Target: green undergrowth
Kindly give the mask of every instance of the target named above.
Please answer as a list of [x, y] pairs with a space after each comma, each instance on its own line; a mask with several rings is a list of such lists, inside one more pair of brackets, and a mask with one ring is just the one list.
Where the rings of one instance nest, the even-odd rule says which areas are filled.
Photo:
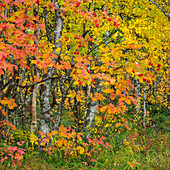
[[[7, 161], [2, 164], [0, 162], [0, 169], [9, 169], [36, 170], [43, 169], [41, 170], [66, 169], [77, 169], [90, 170], [88, 169], [97, 170], [111, 170], [127, 170], [136, 169], [143, 170], [147, 169], [152, 170], [166, 170], [170, 169], [170, 145], [169, 141], [170, 137], [169, 132], [169, 117], [167, 112], [159, 114], [159, 117], [156, 117], [154, 124], [145, 128], [139, 123], [139, 119], [129, 122], [129, 126], [132, 130], [126, 130], [119, 133], [116, 131], [112, 131], [112, 128], [108, 129], [105, 134], [107, 141], [110, 145], [108, 147], [104, 147], [104, 145], [97, 145], [90, 158], [85, 154], [71, 155], [67, 156], [64, 150], [56, 149], [54, 147], [49, 156], [48, 152], [38, 150], [38, 145], [36, 141], [36, 136], [32, 136], [30, 132], [21, 130], [17, 131], [13, 134], [13, 142], [11, 139], [11, 145], [23, 148], [26, 150], [22, 160], [22, 164], [21, 167], [18, 163], [12, 168], [12, 161]], [[1, 149], [6, 141], [7, 144], [7, 141], [0, 139], [0, 147]], [[18, 141], [25, 141], [22, 146], [18, 145]], [[2, 152], [0, 152], [0, 155], [2, 159]]]
[[[122, 132], [121, 134], [113, 133], [112, 136], [110, 134], [109, 143], [113, 148], [107, 149], [101, 146], [93, 155], [93, 161], [88, 161], [85, 156], [80, 158], [70, 158], [66, 159], [59, 151], [55, 151], [54, 153], [49, 156], [43, 152], [39, 153], [35, 151], [27, 151], [24, 157], [22, 166], [17, 165], [12, 168], [9, 167], [10, 163], [6, 166], [6, 169], [34, 169], [36, 170], [41, 169], [85, 169], [118, 169], [122, 170], [127, 169], [150, 169], [157, 170], [155, 169], [168, 170], [170, 167], [170, 157], [169, 148], [170, 146], [168, 142], [170, 137], [168, 132], [164, 132], [159, 131], [159, 132], [152, 128], [144, 129], [137, 129], [126, 132]], [[1, 164], [0, 169], [5, 169], [5, 168], [5, 166]]]

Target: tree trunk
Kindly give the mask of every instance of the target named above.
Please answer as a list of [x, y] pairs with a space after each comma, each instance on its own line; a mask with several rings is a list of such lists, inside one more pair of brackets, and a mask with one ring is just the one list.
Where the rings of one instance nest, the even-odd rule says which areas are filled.
[[[51, 116], [51, 109], [50, 100], [51, 82], [52, 82], [50, 78], [49, 80], [45, 81], [41, 86], [40, 95], [41, 111], [40, 124], [39, 130], [43, 132], [47, 135], [49, 133]], [[55, 8], [56, 22], [56, 26], [54, 32], [54, 43], [55, 47], [53, 51], [54, 54], [58, 55], [58, 61], [59, 59], [59, 55], [61, 55], [57, 52], [56, 51], [59, 47], [61, 51], [61, 43], [59, 40], [61, 37], [62, 33], [63, 23], [62, 19], [60, 15], [60, 8], [57, 0], [54, 0], [55, 5], [56, 9]], [[44, 74], [44, 78], [51, 77], [53, 73], [53, 69], [52, 68], [48, 68], [48, 70], [47, 74]], [[62, 114], [59, 111], [55, 125], [56, 128], [60, 123]], [[45, 19], [46, 26], [47, 28], [48, 22], [48, 17], [46, 14], [46, 21]], [[60, 108], [64, 106], [63, 105], [63, 104], [60, 104]], [[63, 103], [62, 101], [61, 103]], [[58, 109], [60, 110], [62, 109]]]
[[[39, 88], [39, 84], [35, 84], [37, 85], [34, 85], [32, 95], [31, 111], [31, 122], [30, 131], [34, 133], [36, 132], [37, 128], [37, 116], [36, 107], [36, 103], [37, 93]], [[37, 74], [38, 76], [38, 72], [37, 70]]]

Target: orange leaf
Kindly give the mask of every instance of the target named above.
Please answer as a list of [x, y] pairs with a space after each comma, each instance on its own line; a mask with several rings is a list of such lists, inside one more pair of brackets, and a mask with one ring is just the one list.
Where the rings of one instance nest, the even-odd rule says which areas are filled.
[[90, 161], [93, 162], [98, 162], [92, 158]]
[[119, 122], [114, 125], [117, 127], [121, 126], [121, 123]]
[[85, 154], [88, 156], [91, 156], [91, 153], [90, 152]]
[[7, 113], [3, 110], [1, 110], [2, 114], [5, 116], [7, 116]]
[[46, 136], [46, 134], [44, 132], [40, 131], [39, 130], [39, 134], [42, 135]]

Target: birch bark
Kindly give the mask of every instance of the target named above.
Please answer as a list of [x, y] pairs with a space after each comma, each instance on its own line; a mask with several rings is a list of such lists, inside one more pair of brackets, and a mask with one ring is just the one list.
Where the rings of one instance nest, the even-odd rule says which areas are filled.
[[[50, 123], [51, 117], [51, 109], [50, 100], [51, 82], [52, 82], [50, 78], [49, 80], [45, 81], [41, 86], [40, 94], [41, 112], [40, 125], [39, 130], [43, 132], [47, 135], [49, 132]], [[58, 60], [59, 60], [62, 46], [60, 40], [62, 34], [63, 22], [63, 21], [60, 14], [60, 8], [57, 0], [54, 0], [55, 6], [57, 9], [55, 10], [56, 20], [56, 26], [54, 32], [54, 43], [55, 47], [53, 51], [54, 54], [58, 55]], [[52, 68], [48, 68], [48, 70], [47, 74], [44, 74], [44, 78], [50, 77], [53, 75], [54, 71], [54, 69]], [[58, 112], [57, 119], [55, 125], [55, 129], [60, 123], [62, 114]], [[48, 21], [48, 17], [46, 14], [45, 18], [45, 22], [47, 29]], [[60, 53], [56, 52], [57, 49], [60, 48]], [[60, 107], [61, 108], [63, 105], [60, 106]]]

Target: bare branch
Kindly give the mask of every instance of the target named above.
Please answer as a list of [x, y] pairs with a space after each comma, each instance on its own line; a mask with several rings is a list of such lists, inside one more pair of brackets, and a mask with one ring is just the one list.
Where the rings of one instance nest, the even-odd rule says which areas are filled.
[[152, 0], [148, 0], [151, 2], [155, 5], [163, 12], [165, 16], [167, 16], [170, 21], [170, 15], [165, 12], [161, 7]]
[[31, 86], [36, 85], [40, 83], [44, 82], [51, 79], [59, 79], [61, 77], [49, 77], [45, 78], [40, 81], [29, 84], [28, 84], [24, 86], [20, 85], [16, 85], [22, 88], [30, 87]]

